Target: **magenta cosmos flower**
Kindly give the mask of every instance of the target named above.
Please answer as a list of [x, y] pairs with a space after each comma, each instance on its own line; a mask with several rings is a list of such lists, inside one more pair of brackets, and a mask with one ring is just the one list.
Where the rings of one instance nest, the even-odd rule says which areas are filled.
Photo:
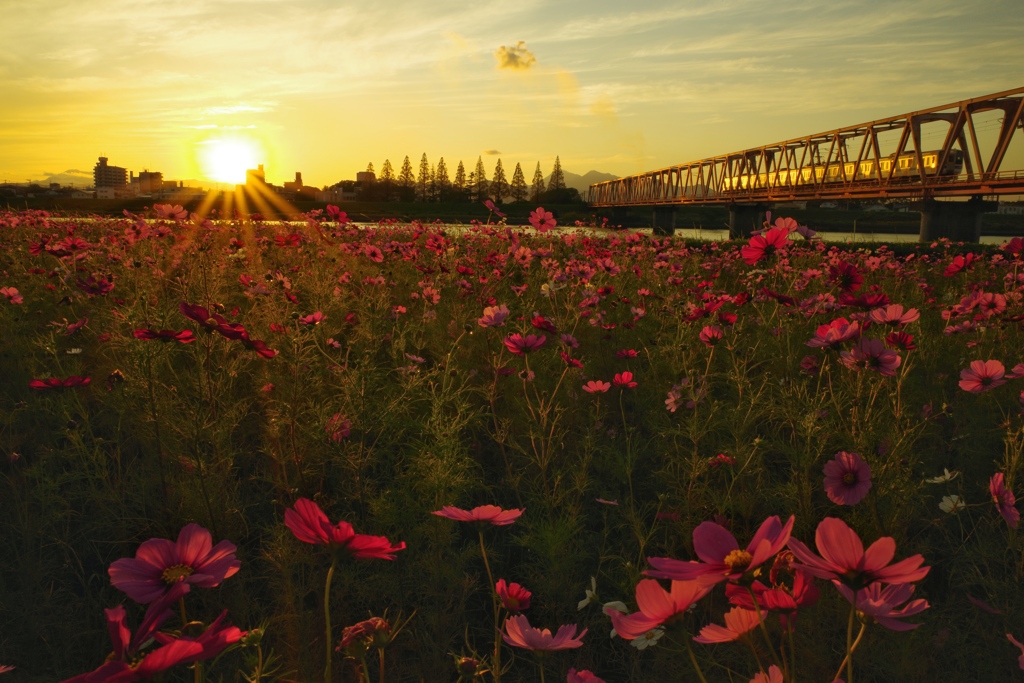
[[73, 375], [63, 379], [53, 377], [42, 379], [31, 379], [28, 386], [33, 389], [39, 391], [53, 389], [63, 389], [89, 385], [92, 379], [88, 376], [84, 377]]
[[236, 546], [225, 539], [213, 547], [211, 532], [193, 522], [184, 527], [180, 532], [176, 542], [155, 538], [147, 540], [140, 545], [134, 558], [122, 558], [112, 563], [108, 570], [112, 585], [127, 594], [129, 598], [143, 605], [158, 599], [176, 584], [183, 582], [200, 587], [209, 588], [218, 586], [222, 581], [238, 572], [240, 565], [234, 554]]
[[841, 451], [836, 454], [834, 459], [824, 465], [824, 488], [830, 500], [839, 505], [854, 505], [862, 500], [866, 496], [872, 485], [870, 467], [857, 453]]
[[694, 548], [701, 562], [688, 562], [667, 558], [647, 558], [654, 569], [644, 572], [647, 576], [678, 581], [698, 580], [713, 585], [722, 581], [737, 581], [747, 572], [756, 568], [783, 549], [789, 540], [795, 517], [791, 516], [784, 526], [778, 516], [772, 516], [764, 521], [745, 550], [740, 549], [738, 543], [728, 530], [714, 522], [703, 522], [693, 532]]
[[1024, 671], [1024, 644], [1016, 640], [1012, 634], [1007, 633], [1006, 636], [1010, 643], [1011, 643], [1021, 650], [1021, 654], [1018, 659], [1018, 663], [1020, 668]]
[[644, 579], [639, 582], [635, 590], [638, 611], [632, 614], [624, 614], [614, 609], [610, 609], [606, 612], [611, 618], [616, 633], [626, 640], [633, 640], [670, 620], [678, 614], [682, 614], [714, 588], [714, 584], [691, 581], [671, 581], [671, 591], [665, 591], [655, 579]]
[[523, 513], [526, 509], [515, 509], [505, 510], [495, 505], [483, 505], [468, 511], [452, 506], [443, 506], [441, 510], [433, 511], [431, 514], [462, 522], [473, 522], [501, 526], [513, 524]]
[[[917, 628], [920, 624], [903, 623], [900, 619], [915, 615], [929, 608], [928, 602], [923, 599], [909, 601], [916, 587], [910, 584], [896, 584], [883, 587], [881, 583], [875, 583], [854, 593], [850, 588], [836, 582], [836, 587], [846, 600], [854, 604], [858, 612], [870, 618], [885, 628], [896, 631], [905, 631]], [[906, 603], [900, 610], [896, 608]]]
[[751, 683], [784, 683], [784, 677], [782, 672], [777, 665], [771, 664], [767, 672], [760, 672], [754, 675], [750, 682]]
[[547, 337], [544, 335], [535, 335], [531, 334], [524, 336], [519, 333], [514, 333], [505, 338], [503, 342], [506, 348], [512, 353], [516, 355], [523, 355], [528, 352], [534, 351], [542, 347], [546, 343]]
[[978, 393], [998, 387], [1005, 383], [1005, 366], [997, 360], [990, 360], [986, 361], [976, 360], [971, 363], [969, 368], [961, 371], [959, 384], [960, 388], [973, 393]]
[[886, 348], [881, 340], [875, 339], [861, 338], [856, 346], [850, 350], [841, 352], [841, 360], [846, 366], [856, 370], [863, 368], [873, 369], [885, 376], [895, 376], [896, 370], [901, 364], [901, 358], [896, 352]]
[[590, 380], [582, 387], [585, 392], [593, 394], [596, 393], [605, 393], [610, 390], [612, 385], [610, 383], [599, 380]]
[[895, 554], [896, 542], [890, 537], [879, 538], [865, 551], [858, 535], [840, 519], [827, 517], [817, 527], [815, 538], [820, 557], [811, 552], [806, 545], [794, 538], [789, 539], [789, 546], [796, 559], [795, 567], [805, 570], [816, 577], [824, 579], [835, 579], [852, 588], [858, 590], [878, 581], [887, 584], [909, 583], [920, 580], [928, 574], [930, 567], [922, 567], [924, 559], [918, 554], [889, 566]]
[[531, 627], [526, 616], [516, 615], [506, 619], [502, 633], [502, 638], [508, 645], [534, 651], [554, 651], [582, 647], [582, 638], [587, 632], [586, 628], [576, 636], [578, 625], [561, 625], [554, 636], [549, 629], [539, 629]]
[[316, 503], [311, 500], [303, 498], [296, 501], [294, 507], [285, 511], [284, 520], [285, 524], [297, 539], [306, 543], [327, 545], [334, 549], [343, 549], [357, 559], [380, 559], [395, 560], [394, 554], [405, 549], [406, 545], [403, 541], [394, 546], [386, 537], [360, 534], [356, 534], [351, 524], [341, 521], [333, 526]]
[[1005, 487], [1005, 475], [1002, 473], [997, 473], [990, 478], [990, 491], [993, 500], [999, 512], [1007, 522], [1011, 529], [1016, 529], [1018, 525], [1020, 517], [1020, 513], [1015, 507], [1015, 497], [1012, 491]]

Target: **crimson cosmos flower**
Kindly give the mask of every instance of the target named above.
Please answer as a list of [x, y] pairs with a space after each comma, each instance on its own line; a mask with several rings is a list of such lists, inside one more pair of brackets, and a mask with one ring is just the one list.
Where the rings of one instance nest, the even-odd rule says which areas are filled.
[[141, 340], [155, 340], [163, 342], [167, 342], [176, 341], [180, 343], [187, 344], [193, 342], [196, 338], [191, 330], [185, 329], [179, 332], [167, 329], [162, 330], [142, 329], [135, 329], [133, 335], [134, 337]]
[[648, 570], [643, 573], [650, 577], [682, 581], [698, 580], [713, 585], [722, 581], [737, 581], [747, 572], [756, 568], [780, 551], [789, 540], [795, 517], [791, 516], [784, 526], [778, 516], [772, 516], [764, 521], [745, 550], [741, 550], [733, 535], [723, 527], [713, 522], [703, 522], [693, 532], [694, 548], [701, 562], [688, 562], [667, 558], [647, 558], [654, 570]]
[[[158, 628], [174, 614], [173, 605], [190, 591], [189, 583], [178, 583], [168, 592], [150, 605], [141, 624], [133, 637], [127, 626], [127, 615], [123, 606], [105, 610], [113, 651], [106, 662], [96, 670], [67, 679], [64, 683], [131, 683], [141, 680], [148, 680], [173, 666], [211, 659], [247, 634], [236, 627], [224, 624], [226, 610], [197, 637], [177, 637], [157, 632]], [[155, 640], [156, 647], [143, 654], [140, 650], [151, 642]]]
[[784, 248], [787, 244], [789, 231], [785, 228], [773, 227], [763, 235], [757, 235], [751, 238], [748, 244], [742, 247], [740, 251], [742, 259], [749, 265], [753, 265], [762, 259], [768, 257], [776, 251]]
[[515, 509], [505, 510], [495, 505], [483, 505], [468, 511], [452, 506], [443, 506], [441, 510], [431, 512], [431, 514], [462, 522], [475, 522], [500, 526], [513, 524], [523, 513], [526, 509]]
[[582, 647], [582, 638], [587, 632], [586, 628], [576, 636], [578, 625], [561, 625], [556, 634], [552, 635], [550, 629], [538, 629], [530, 626], [527, 617], [518, 615], [507, 618], [502, 633], [503, 640], [508, 644], [515, 647], [537, 651], [554, 651]]
[[529, 221], [534, 228], [539, 232], [544, 233], [557, 226], [557, 222], [550, 211], [545, 211], [542, 207], [538, 207], [529, 215]]
[[29, 387], [36, 390], [61, 389], [71, 388], [90, 384], [92, 378], [73, 375], [63, 379], [52, 377], [45, 379], [32, 379], [29, 383]]
[[142, 604], [150, 603], [164, 595], [169, 589], [182, 582], [202, 587], [215, 587], [239, 571], [240, 563], [235, 556], [236, 546], [225, 539], [213, 547], [211, 532], [193, 522], [182, 529], [176, 542], [165, 539], [154, 538], [141, 543], [134, 558], [122, 558], [112, 563], [108, 570], [112, 585], [127, 594], [130, 599]]
[[341, 521], [332, 526], [325, 514], [314, 501], [304, 498], [297, 500], [293, 507], [285, 511], [284, 523], [298, 540], [308, 543], [327, 545], [334, 549], [344, 549], [356, 559], [380, 559], [395, 560], [394, 554], [406, 548], [405, 541], [393, 546], [386, 537], [360, 534], [356, 534], [351, 524]]
[[496, 581], [495, 590], [504, 608], [511, 612], [517, 613], [529, 608], [532, 593], [518, 583], [514, 583], [508, 584], [503, 578]]
[[881, 537], [865, 551], [861, 539], [845, 522], [836, 518], [827, 517], [818, 524], [815, 537], [816, 546], [821, 556], [813, 554], [806, 545], [794, 538], [789, 539], [789, 547], [796, 559], [794, 566], [822, 579], [836, 579], [857, 591], [877, 581], [887, 584], [909, 583], [920, 580], [928, 574], [930, 567], [922, 567], [923, 556], [918, 554], [891, 565], [888, 564], [894, 558], [896, 545], [892, 537]]

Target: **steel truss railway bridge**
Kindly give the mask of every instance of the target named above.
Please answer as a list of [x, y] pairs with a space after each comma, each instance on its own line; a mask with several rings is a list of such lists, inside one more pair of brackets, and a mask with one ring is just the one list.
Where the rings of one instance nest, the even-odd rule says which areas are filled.
[[[1024, 160], [1004, 164], [1011, 142], [1024, 145], [1024, 87], [1010, 90], [804, 137], [595, 184], [589, 188], [588, 200], [594, 207], [650, 207], [655, 230], [674, 230], [675, 207], [686, 205], [728, 205], [730, 212], [730, 231], [733, 236], [747, 235], [761, 224], [763, 212], [777, 203], [812, 201], [912, 199], [914, 209], [921, 211], [921, 240], [945, 237], [965, 241], [979, 241], [983, 213], [996, 210], [998, 195], [1024, 194]], [[1017, 165], [1019, 169], [1003, 169], [1003, 165]]]

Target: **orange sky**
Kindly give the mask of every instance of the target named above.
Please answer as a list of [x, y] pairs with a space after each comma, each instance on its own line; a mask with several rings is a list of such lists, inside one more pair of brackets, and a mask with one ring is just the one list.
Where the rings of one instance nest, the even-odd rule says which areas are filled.
[[[490, 174], [498, 157], [509, 172], [519, 161], [529, 179], [538, 160], [547, 174], [557, 153], [565, 169], [579, 173], [593, 169], [624, 175], [1024, 85], [1024, 18], [1017, 0], [937, 0], [818, 2], [808, 0], [626, 3], [537, 0], [459, 2], [395, 0], [362, 3], [321, 0], [224, 2], [125, 0], [0, 0], [0, 180], [23, 181], [74, 168], [89, 172], [100, 153], [134, 171], [161, 170], [167, 178], [211, 178], [247, 156], [265, 162], [269, 181], [280, 183], [302, 170], [305, 182], [319, 186], [352, 177], [372, 160], [378, 170], [386, 157], [397, 169], [407, 154], [415, 167], [424, 152], [433, 163], [442, 155], [451, 173], [461, 159], [470, 170], [481, 155]], [[233, 158], [208, 159], [224, 139], [233, 141]]]

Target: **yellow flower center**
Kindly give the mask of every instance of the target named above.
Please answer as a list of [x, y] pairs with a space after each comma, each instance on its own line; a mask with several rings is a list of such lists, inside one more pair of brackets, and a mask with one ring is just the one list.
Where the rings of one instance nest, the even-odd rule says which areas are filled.
[[166, 568], [161, 575], [162, 580], [169, 585], [173, 585], [183, 580], [194, 573], [194, 569], [187, 565], [181, 564]]
[[848, 472], [843, 475], [842, 480], [846, 485], [851, 485], [857, 482], [857, 476], [852, 472]]
[[744, 550], [737, 549], [730, 552], [724, 559], [724, 563], [733, 571], [744, 571], [749, 565], [753, 558], [751, 554]]

